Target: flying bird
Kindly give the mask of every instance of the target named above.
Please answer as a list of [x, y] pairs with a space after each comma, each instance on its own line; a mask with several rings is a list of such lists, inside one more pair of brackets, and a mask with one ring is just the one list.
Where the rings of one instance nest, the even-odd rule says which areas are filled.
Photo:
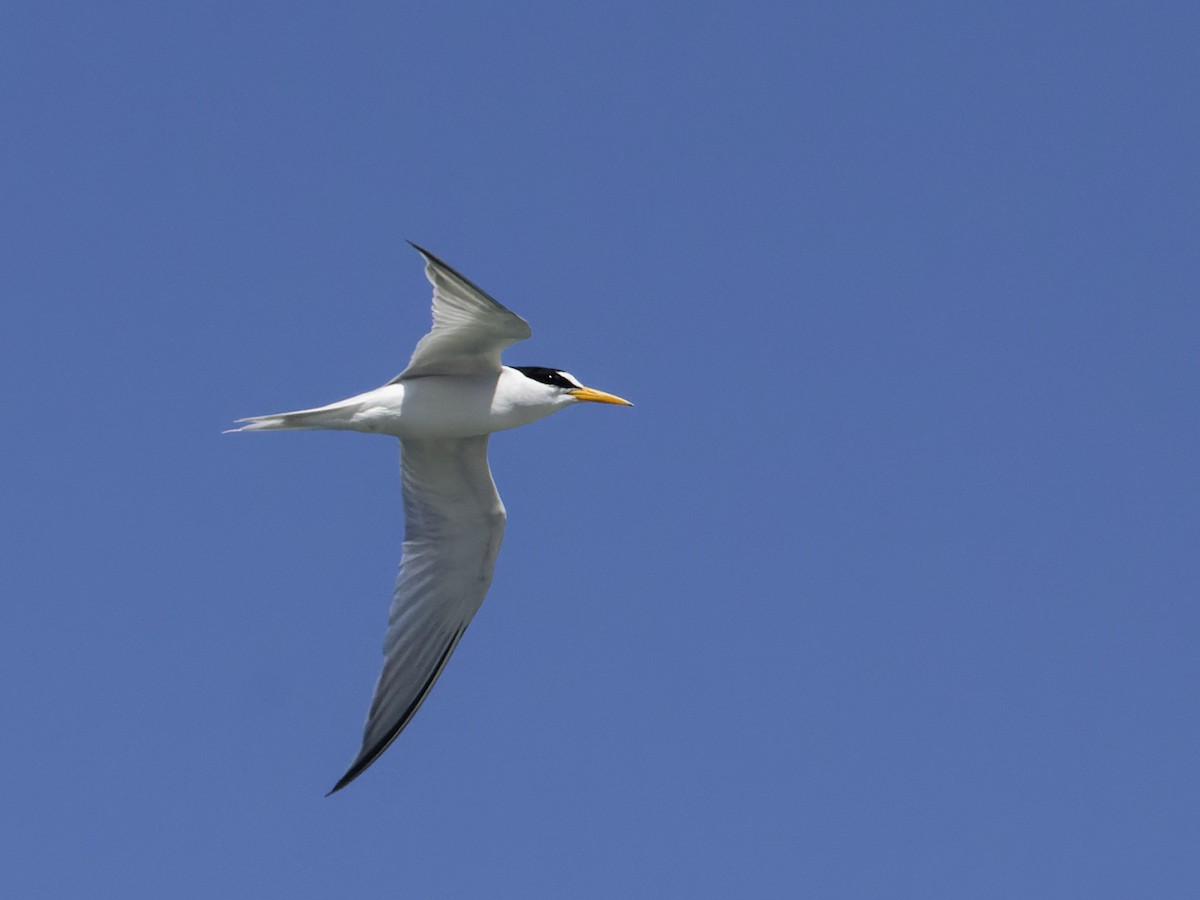
[[583, 385], [567, 371], [545, 367], [510, 367], [500, 363], [503, 349], [532, 335], [528, 323], [428, 251], [412, 243], [425, 260], [425, 274], [433, 286], [432, 328], [417, 344], [407, 368], [384, 386], [322, 407], [238, 420], [236, 431], [336, 429], [399, 437], [405, 530], [402, 555], [383, 649], [384, 663], [370, 705], [359, 753], [329, 794], [337, 792], [363, 773], [395, 740], [425, 700], [483, 600], [490, 584], [507, 517], [490, 472], [486, 453], [490, 433], [522, 426], [583, 401], [630, 406], [627, 400]]

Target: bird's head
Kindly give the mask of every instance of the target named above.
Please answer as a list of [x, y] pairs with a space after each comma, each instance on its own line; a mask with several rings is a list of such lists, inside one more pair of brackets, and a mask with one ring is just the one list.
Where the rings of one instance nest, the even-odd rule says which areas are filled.
[[546, 367], [526, 366], [518, 366], [513, 368], [539, 386], [535, 389], [544, 393], [547, 400], [565, 403], [584, 401], [633, 406], [629, 401], [608, 393], [584, 386], [572, 375], [565, 371]]

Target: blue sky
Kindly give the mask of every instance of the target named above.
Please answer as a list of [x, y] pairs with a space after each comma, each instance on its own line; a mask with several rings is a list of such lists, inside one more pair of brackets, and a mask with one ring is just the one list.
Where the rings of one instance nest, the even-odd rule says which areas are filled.
[[[1180, 3], [616, 3], [603, 4], [13, 3], [1, 18], [0, 359], [5, 387], [1, 662], [5, 684], [0, 752], [8, 891], [27, 897], [1195, 897], [1200, 890], [1200, 689], [1199, 177], [1195, 5]], [[220, 434], [235, 418], [325, 403], [388, 381], [428, 327], [428, 288], [407, 238], [427, 246], [529, 320], [536, 334], [508, 362], [562, 367], [638, 406], [578, 408], [492, 440], [492, 467], [510, 516], [491, 594], [425, 707], [382, 760], [342, 794], [323, 796], [353, 757], [375, 675], [402, 528], [394, 443], [355, 434]]]

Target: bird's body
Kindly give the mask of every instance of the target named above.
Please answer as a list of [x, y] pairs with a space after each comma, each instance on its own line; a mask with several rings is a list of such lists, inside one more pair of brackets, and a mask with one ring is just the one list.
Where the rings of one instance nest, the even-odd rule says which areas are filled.
[[331, 429], [390, 435], [400, 439], [405, 528], [403, 552], [384, 645], [384, 667], [377, 683], [358, 756], [331, 792], [341, 789], [365, 770], [396, 738], [427, 696], [487, 592], [504, 530], [505, 513], [486, 461], [489, 434], [528, 424], [582, 400], [627, 405], [628, 401], [583, 386], [565, 371], [539, 367], [511, 367], [500, 364], [500, 351], [531, 334], [528, 324], [437, 258], [418, 247], [425, 259], [427, 276], [434, 287], [433, 329], [419, 342], [407, 368], [387, 385], [322, 407], [240, 420], [240, 431]]
[[335, 429], [390, 435], [403, 439], [420, 438], [462, 438], [488, 434], [532, 423], [575, 401], [566, 395], [558, 403], [548, 403], [545, 390], [516, 369], [504, 365], [497, 374], [432, 375], [401, 380], [326, 406], [284, 414], [248, 419], [242, 430]]

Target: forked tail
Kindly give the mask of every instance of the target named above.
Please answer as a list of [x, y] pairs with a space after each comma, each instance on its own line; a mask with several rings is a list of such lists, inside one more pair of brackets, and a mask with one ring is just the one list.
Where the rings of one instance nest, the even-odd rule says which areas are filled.
[[346, 429], [359, 407], [359, 403], [348, 403], [344, 402], [323, 407], [263, 416], [249, 417], [236, 420], [241, 427], [230, 429], [224, 433], [247, 431], [280, 430], [341, 429]]

